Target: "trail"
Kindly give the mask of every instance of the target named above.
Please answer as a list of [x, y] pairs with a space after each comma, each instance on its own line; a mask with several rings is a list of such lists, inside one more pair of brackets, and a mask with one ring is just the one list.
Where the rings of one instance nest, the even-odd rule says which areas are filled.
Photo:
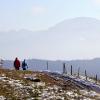
[[94, 92], [100, 93], [100, 85], [97, 84], [86, 80], [80, 79], [82, 78], [78, 78], [71, 76], [67, 75], [65, 76], [62, 74], [61, 74], [54, 72], [49, 72], [45, 71], [45, 73], [57, 80], [58, 79], [63, 79], [63, 81], [69, 81], [69, 80], [73, 83], [78, 87], [82, 89], [86, 89], [96, 91]]

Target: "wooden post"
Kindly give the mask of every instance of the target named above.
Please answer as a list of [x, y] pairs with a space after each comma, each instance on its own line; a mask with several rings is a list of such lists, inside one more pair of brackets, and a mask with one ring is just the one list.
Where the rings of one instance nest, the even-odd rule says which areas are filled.
[[63, 74], [67, 74], [66, 65], [66, 63], [63, 63]]
[[85, 75], [87, 81], [87, 71], [85, 69]]
[[98, 81], [97, 74], [96, 75], [96, 84], [97, 82]]
[[65, 65], [65, 74], [67, 74], [66, 63]]
[[80, 66], [78, 69], [78, 78], [80, 74]]
[[65, 72], [66, 67], [65, 69], [65, 63], [63, 63], [63, 75]]
[[72, 66], [71, 64], [71, 75], [73, 75], [73, 71]]

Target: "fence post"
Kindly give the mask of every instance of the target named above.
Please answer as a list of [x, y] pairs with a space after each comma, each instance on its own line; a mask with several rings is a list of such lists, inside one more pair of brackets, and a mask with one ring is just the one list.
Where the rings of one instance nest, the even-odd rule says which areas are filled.
[[85, 69], [85, 75], [87, 81], [87, 71]]
[[71, 67], [71, 76], [73, 73], [72, 64]]
[[97, 74], [96, 75], [96, 84], [97, 82], [98, 81]]
[[65, 74], [67, 74], [66, 62], [65, 65]]
[[47, 64], [47, 71], [48, 69], [48, 60], [46, 64]]
[[65, 63], [63, 63], [63, 75], [65, 72], [66, 67], [65, 69]]
[[80, 74], [80, 66], [78, 69], [78, 78]]
[[63, 73], [66, 74], [67, 74], [66, 63], [63, 63]]

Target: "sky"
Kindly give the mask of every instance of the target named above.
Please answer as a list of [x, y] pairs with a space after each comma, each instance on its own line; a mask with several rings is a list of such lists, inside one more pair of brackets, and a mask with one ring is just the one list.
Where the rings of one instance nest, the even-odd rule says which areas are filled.
[[91, 17], [95, 18], [100, 19], [100, 0], [0, 0], [0, 31], [18, 30], [24, 29], [33, 30], [31, 31], [43, 30], [47, 29], [52, 26], [53, 26], [58, 23], [66, 19], [68, 19], [76, 17]]
[[[37, 31], [46, 30], [51, 27], [56, 25], [56, 24], [65, 20], [77, 17], [90, 17], [95, 18], [100, 20], [100, 0], [0, 0], [0, 36], [2, 36], [2, 32], [18, 31], [22, 30]], [[33, 48], [32, 50], [28, 50], [25, 48], [21, 48], [15, 56], [14, 52], [17, 52], [15, 46], [9, 46], [10, 44], [8, 44], [12, 42], [15, 40], [13, 40], [9, 42], [6, 40], [1, 39], [0, 44], [2, 49], [0, 54], [1, 58], [9, 59], [13, 59], [17, 54], [22, 60], [25, 56], [26, 58], [28, 57], [24, 55], [27, 51], [30, 52], [34, 52]], [[43, 53], [36, 50], [35, 53], [30, 53], [30, 56], [29, 54], [28, 58], [36, 57], [34, 58], [51, 59], [62, 59], [62, 57], [61, 52], [64, 52], [60, 50], [54, 58], [50, 56], [49, 52], [51, 51], [49, 49], [47, 53], [43, 58]], [[80, 55], [78, 57], [74, 57], [74, 59], [81, 58], [85, 58]], [[72, 55], [68, 58], [73, 59], [73, 57]], [[8, 38], [13, 38], [12, 36], [8, 36]], [[31, 56], [31, 55], [35, 55], [36, 56]], [[5, 53], [6, 51], [7, 49], [7, 53]], [[11, 55], [13, 56], [9, 56], [9, 54]], [[65, 58], [63, 57], [63, 59], [67, 59]], [[5, 45], [4, 40], [6, 43]], [[40, 47], [37, 48], [40, 49]], [[7, 45], [7, 41], [8, 43]], [[80, 52], [81, 54], [81, 51]], [[22, 53], [23, 52], [25, 53]]]

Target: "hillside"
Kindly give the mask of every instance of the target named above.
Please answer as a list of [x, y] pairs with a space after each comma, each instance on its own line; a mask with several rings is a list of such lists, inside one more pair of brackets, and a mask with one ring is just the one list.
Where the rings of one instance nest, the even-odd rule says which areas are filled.
[[[79, 66], [80, 68], [80, 72], [83, 76], [84, 75], [84, 71], [87, 70], [88, 75], [94, 77], [95, 77], [96, 73], [97, 74], [99, 79], [100, 79], [100, 72], [99, 74], [100, 66], [99, 68], [100, 64], [100, 58], [93, 58], [95, 59], [85, 60], [72, 60], [66, 61], [68, 60], [62, 61], [64, 60], [54, 61], [48, 60], [48, 67], [50, 71], [57, 71], [62, 73], [63, 69], [63, 62], [67, 63], [66, 64], [66, 68], [67, 72], [70, 72], [70, 67], [72, 64], [73, 68], [73, 73], [77, 73]], [[26, 61], [29, 67], [28, 70], [39, 70], [37, 71], [43, 70], [47, 70], [47, 60], [32, 59], [27, 59]], [[13, 61], [9, 60], [4, 60], [3, 65], [4, 66], [6, 66], [4, 67], [8, 69], [12, 69], [14, 68], [10, 66], [13, 66]]]
[[[100, 98], [100, 94], [98, 93], [97, 93], [91, 89], [87, 88], [82, 88], [82, 86], [77, 85], [74, 81], [70, 80], [67, 81], [62, 78], [58, 77], [60, 75], [58, 75], [55, 79], [54, 74], [57, 75], [56, 73], [47, 74], [47, 72], [43, 72], [29, 71], [19, 71], [4, 69], [0, 69], [0, 100], [19, 100], [52, 100], [76, 100], [80, 99], [85, 100], [87, 99], [92, 100], [99, 100]], [[40, 80], [40, 82], [36, 82], [33, 80], [38, 79]]]

